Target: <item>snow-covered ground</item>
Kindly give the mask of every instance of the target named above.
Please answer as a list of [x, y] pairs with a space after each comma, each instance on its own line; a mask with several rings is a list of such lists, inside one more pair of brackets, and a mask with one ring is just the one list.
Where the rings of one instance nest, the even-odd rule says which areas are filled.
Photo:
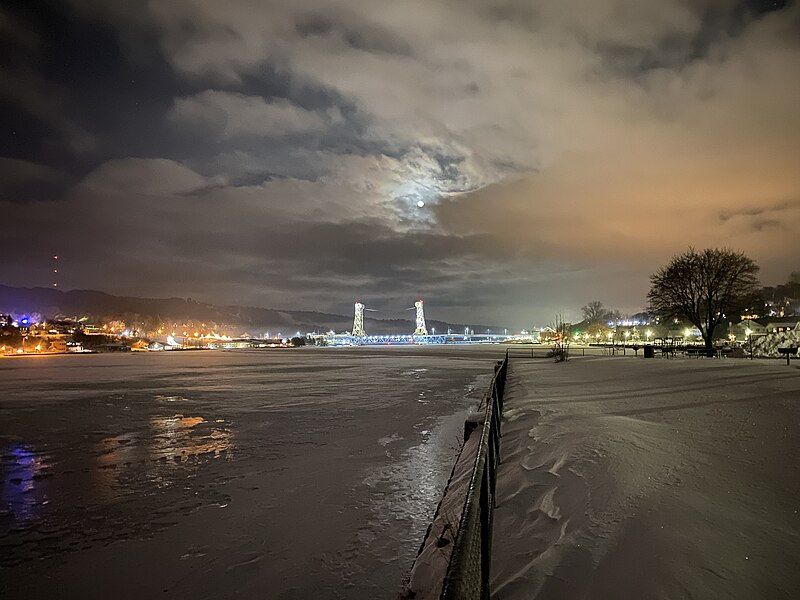
[[461, 439], [464, 416], [484, 391], [501, 348], [315, 349], [39, 357], [0, 359], [0, 598], [186, 598], [395, 598], [438, 502]]
[[800, 368], [776, 361], [602, 357], [573, 359], [563, 364], [518, 359], [512, 362], [508, 380], [493, 538], [492, 599], [574, 598], [654, 599], [658, 598], [733, 599], [800, 598]]

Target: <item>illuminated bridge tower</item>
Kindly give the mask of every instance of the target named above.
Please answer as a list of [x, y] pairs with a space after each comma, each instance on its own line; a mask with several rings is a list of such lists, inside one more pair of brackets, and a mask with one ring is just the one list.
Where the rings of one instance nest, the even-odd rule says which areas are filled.
[[416, 314], [416, 328], [413, 335], [428, 335], [428, 331], [427, 331], [424, 313], [423, 302], [421, 298], [415, 302]]
[[364, 328], [364, 311], [365, 305], [360, 302], [356, 302], [354, 306], [354, 319], [352, 331], [352, 335], [358, 337], [362, 337], [366, 335]]

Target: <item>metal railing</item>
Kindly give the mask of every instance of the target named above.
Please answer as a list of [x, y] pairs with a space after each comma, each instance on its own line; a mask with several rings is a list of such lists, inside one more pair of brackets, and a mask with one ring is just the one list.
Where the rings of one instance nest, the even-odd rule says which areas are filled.
[[504, 394], [508, 365], [508, 357], [498, 364], [485, 403], [485, 412], [478, 451], [463, 509], [449, 567], [445, 579], [441, 600], [476, 600], [489, 598], [489, 575], [491, 560], [491, 545], [493, 514], [495, 506], [495, 489], [497, 469], [500, 463], [500, 433]]
[[[591, 343], [587, 345], [569, 345], [563, 347], [564, 351], [569, 357], [600, 356], [631, 356], [638, 357], [645, 347], [652, 346], [660, 351], [660, 347], [646, 344], [628, 342], [630, 343]], [[506, 358], [530, 358], [537, 359], [554, 357], [554, 347], [550, 345], [525, 345], [521, 344], [516, 346], [507, 346], [506, 351]]]
[[[550, 345], [519, 345], [506, 347], [506, 358], [531, 358], [535, 359], [550, 358], [554, 358], [554, 347]], [[568, 357], [581, 356], [601, 356], [613, 354], [611, 346], [592, 345], [590, 346], [577, 346], [569, 345], [563, 346], [563, 350]], [[621, 348], [618, 353], [622, 355]]]
[[433, 521], [429, 527], [410, 575], [408, 584], [401, 597], [419, 600], [487, 600], [489, 596], [489, 577], [493, 513], [495, 506], [495, 486], [497, 469], [500, 462], [500, 432], [508, 362], [508, 358], [498, 362], [488, 391], [479, 408], [479, 414], [465, 422], [464, 443]]

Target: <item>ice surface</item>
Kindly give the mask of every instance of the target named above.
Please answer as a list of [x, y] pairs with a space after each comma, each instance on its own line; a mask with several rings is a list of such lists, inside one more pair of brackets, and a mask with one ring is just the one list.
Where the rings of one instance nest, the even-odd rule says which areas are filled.
[[394, 598], [434, 512], [460, 442], [463, 419], [487, 384], [500, 348], [300, 349], [296, 351], [237, 351], [16, 358], [0, 361], [0, 564], [3, 598], [274, 598]]

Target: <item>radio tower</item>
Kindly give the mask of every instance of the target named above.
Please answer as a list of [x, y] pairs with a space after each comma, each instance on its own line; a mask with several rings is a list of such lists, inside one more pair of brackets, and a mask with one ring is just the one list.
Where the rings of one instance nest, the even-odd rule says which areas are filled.
[[52, 288], [58, 288], [59, 270], [59, 255], [52, 255], [52, 265], [51, 269], [52, 279]]
[[361, 337], [366, 335], [364, 328], [364, 310], [365, 306], [363, 303], [356, 301], [354, 307], [354, 319], [352, 333], [353, 336]]
[[424, 314], [423, 301], [424, 300], [420, 299], [415, 302], [416, 314], [416, 328], [413, 335], [428, 335]]

